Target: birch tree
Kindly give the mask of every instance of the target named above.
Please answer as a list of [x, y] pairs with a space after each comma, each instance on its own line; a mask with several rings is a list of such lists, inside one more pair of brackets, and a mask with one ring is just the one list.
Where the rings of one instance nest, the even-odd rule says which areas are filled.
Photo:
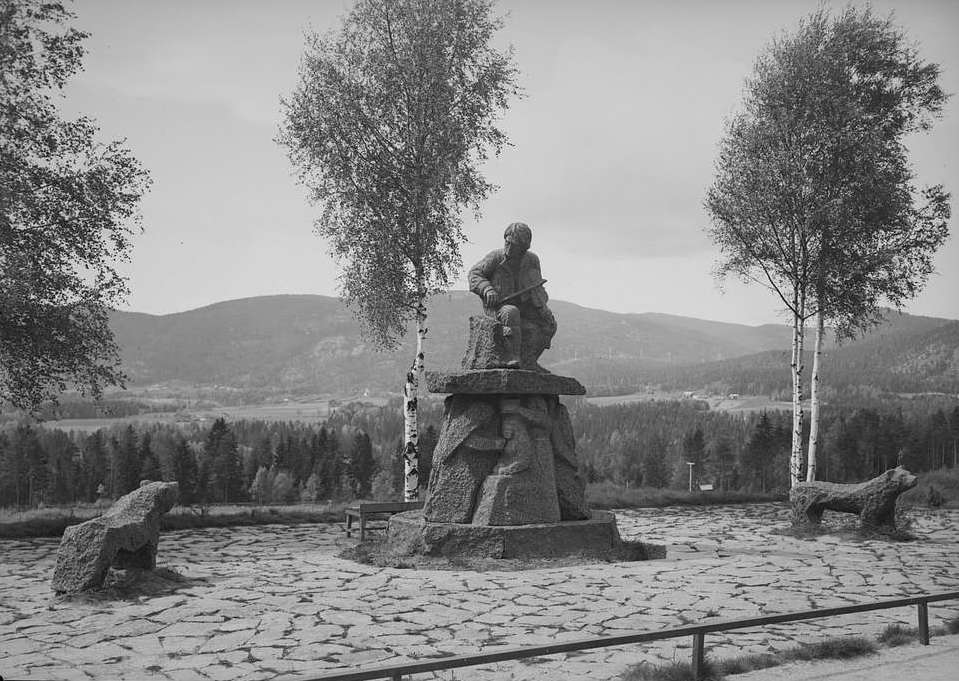
[[810, 435], [805, 479], [815, 481], [820, 409], [819, 390], [822, 348], [828, 321], [839, 341], [852, 338], [882, 320], [885, 308], [899, 309], [920, 291], [933, 270], [932, 257], [948, 235], [949, 196], [940, 185], [918, 189], [903, 138], [914, 133], [928, 131], [948, 98], [939, 87], [939, 66], [921, 61], [917, 48], [907, 42], [905, 34], [888, 18], [875, 17], [870, 10], [848, 9], [830, 24], [822, 13], [813, 16], [808, 38], [817, 41], [819, 65], [804, 83], [819, 126], [827, 132], [814, 171], [823, 199], [816, 217], [818, 236], [816, 265], [813, 284], [815, 331], [810, 401]]
[[411, 321], [416, 326], [416, 351], [404, 384], [405, 443], [404, 452], [405, 500], [417, 500], [419, 487], [417, 398], [423, 370], [428, 298], [448, 288], [462, 264], [459, 247], [464, 238], [461, 211], [469, 207], [478, 218], [480, 204], [494, 188], [478, 170], [490, 153], [498, 154], [508, 140], [496, 121], [517, 91], [511, 51], [498, 51], [491, 43], [503, 21], [493, 16], [491, 0], [358, 0], [337, 31], [322, 35], [309, 32], [296, 90], [283, 102], [284, 118], [279, 137], [313, 202], [322, 207], [315, 231], [329, 242], [332, 254], [342, 266], [339, 282], [342, 297], [363, 323], [370, 339], [381, 348], [394, 349]]
[[801, 480], [803, 419], [802, 399], [804, 327], [808, 312], [812, 241], [811, 227], [803, 217], [804, 194], [801, 189], [803, 181], [802, 160], [809, 144], [793, 133], [779, 134], [784, 125], [781, 108], [769, 105], [768, 85], [761, 71], [768, 67], [761, 61], [757, 66], [757, 77], [749, 82], [746, 110], [729, 121], [716, 166], [716, 177], [708, 192], [706, 206], [713, 222], [709, 233], [723, 255], [716, 272], [719, 278], [733, 275], [764, 285], [776, 294], [789, 314], [792, 326], [791, 370], [793, 415], [790, 478], [792, 485]]
[[850, 337], [881, 319], [882, 304], [899, 307], [919, 290], [932, 270], [932, 256], [947, 236], [948, 196], [940, 185], [918, 190], [902, 139], [908, 133], [928, 129], [947, 99], [938, 85], [939, 66], [924, 63], [891, 20], [875, 17], [870, 10], [847, 9], [835, 19], [823, 9], [802, 20], [796, 33], [774, 40], [758, 60], [747, 87], [744, 111], [729, 122], [717, 165], [716, 179], [706, 198], [713, 223], [710, 233], [722, 252], [719, 276], [734, 274], [763, 283], [780, 297], [792, 319], [793, 436], [789, 470], [792, 484], [802, 480], [803, 388], [803, 350], [805, 323], [810, 317], [816, 320], [811, 389], [811, 430], [805, 478], [815, 480], [821, 351], [827, 322], [835, 324], [839, 338]]

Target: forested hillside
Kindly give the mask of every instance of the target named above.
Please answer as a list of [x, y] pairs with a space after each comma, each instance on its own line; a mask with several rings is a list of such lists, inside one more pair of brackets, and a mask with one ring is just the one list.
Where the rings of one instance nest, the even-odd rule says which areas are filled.
[[[395, 352], [379, 352], [363, 340], [361, 328], [338, 299], [321, 296], [273, 296], [230, 301], [186, 312], [160, 316], [116, 312], [111, 318], [133, 389], [156, 385], [173, 394], [195, 394], [213, 391], [252, 401], [280, 395], [324, 394], [342, 396], [373, 392], [397, 392], [413, 353], [410, 338]], [[789, 329], [784, 325], [745, 326], [660, 314], [617, 314], [551, 300], [560, 329], [541, 362], [554, 372], [575, 376], [593, 392], [626, 392], [652, 386], [683, 390], [713, 389], [717, 393], [780, 394], [789, 388]], [[888, 320], [862, 339], [826, 349], [823, 385], [827, 391], [959, 392], [959, 321], [891, 313]], [[466, 292], [452, 292], [432, 299], [426, 348], [427, 368], [458, 367], [465, 345], [468, 316], [481, 313], [478, 298]]]
[[[851, 393], [863, 394], [940, 392], [954, 394], [959, 393], [959, 322], [943, 320], [933, 325], [928, 318], [911, 318], [916, 323], [904, 328], [900, 325], [881, 328], [861, 340], [827, 348], [822, 359], [824, 400]], [[707, 386], [720, 393], [732, 392], [744, 394], [770, 395], [786, 400], [791, 391], [791, 380], [788, 370], [789, 350], [773, 350], [752, 355], [697, 365], [661, 366], [647, 370], [648, 380], [665, 388], [683, 389], [689, 386]], [[808, 352], [804, 355], [806, 367], [812, 367], [812, 355]]]

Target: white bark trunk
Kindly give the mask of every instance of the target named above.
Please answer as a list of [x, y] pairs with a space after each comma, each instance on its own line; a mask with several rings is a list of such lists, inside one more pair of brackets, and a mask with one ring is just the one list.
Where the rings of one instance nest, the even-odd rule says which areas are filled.
[[418, 396], [419, 386], [424, 366], [423, 341], [427, 330], [424, 325], [426, 317], [425, 312], [417, 315], [416, 348], [416, 355], [407, 375], [404, 390], [404, 500], [408, 502], [417, 501], [419, 497], [418, 444]]
[[802, 359], [804, 332], [803, 307], [797, 299], [793, 319], [792, 360], [791, 365], [793, 385], [793, 424], [792, 443], [790, 461], [790, 488], [803, 481], [801, 476], [803, 456], [802, 440], [803, 432], [802, 385], [802, 374], [803, 370]]
[[820, 399], [819, 394], [820, 372], [820, 365], [824, 332], [824, 319], [821, 312], [817, 312], [817, 323], [814, 344], [813, 363], [810, 387], [811, 393], [810, 416], [810, 434], [808, 447], [806, 481], [810, 482], [815, 481], [817, 469], [816, 463], [820, 414]]

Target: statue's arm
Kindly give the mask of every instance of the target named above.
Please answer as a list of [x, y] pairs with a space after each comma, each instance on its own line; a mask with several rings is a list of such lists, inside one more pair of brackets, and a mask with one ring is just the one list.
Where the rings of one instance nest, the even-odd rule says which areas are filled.
[[[528, 272], [526, 285], [534, 285], [543, 279], [541, 270], [540, 261], [538, 257], [535, 253], [529, 252], [526, 255], [528, 260], [527, 261]], [[545, 307], [548, 300], [548, 296], [544, 287], [538, 287], [531, 292], [530, 297], [531, 302], [537, 307]]]
[[498, 263], [498, 261], [501, 257], [498, 251], [492, 251], [469, 270], [468, 283], [471, 292], [483, 298], [487, 290], [493, 288], [492, 284], [489, 279]]

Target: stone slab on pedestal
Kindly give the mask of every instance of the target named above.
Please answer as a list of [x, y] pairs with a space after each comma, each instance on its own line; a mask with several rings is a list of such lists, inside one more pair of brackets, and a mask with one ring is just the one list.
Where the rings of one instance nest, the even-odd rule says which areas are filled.
[[535, 518], [539, 523], [553, 523], [561, 521], [560, 510], [552, 477], [548, 481], [551, 487], [545, 494], [538, 477], [524, 476], [489, 475], [485, 480], [473, 518], [473, 524], [495, 526], [531, 524], [531, 518]]
[[425, 505], [425, 515], [433, 520], [440, 522], [465, 523], [471, 522], [478, 493], [481, 489], [486, 478], [493, 470], [496, 465], [499, 453], [466, 449], [455, 453], [441, 466], [434, 467], [431, 474], [430, 493]]
[[470, 394], [532, 394], [555, 395], [585, 395], [586, 388], [575, 378], [521, 369], [486, 369], [439, 372], [426, 372], [427, 387], [430, 392], [437, 393]]
[[537, 558], [579, 555], [604, 559], [613, 556], [621, 543], [614, 515], [607, 511], [593, 511], [589, 519], [556, 523], [497, 526], [486, 526], [451, 523], [433, 523], [425, 521], [421, 511], [408, 511], [391, 517], [387, 535], [387, 549], [395, 555], [459, 556], [481, 558]]

